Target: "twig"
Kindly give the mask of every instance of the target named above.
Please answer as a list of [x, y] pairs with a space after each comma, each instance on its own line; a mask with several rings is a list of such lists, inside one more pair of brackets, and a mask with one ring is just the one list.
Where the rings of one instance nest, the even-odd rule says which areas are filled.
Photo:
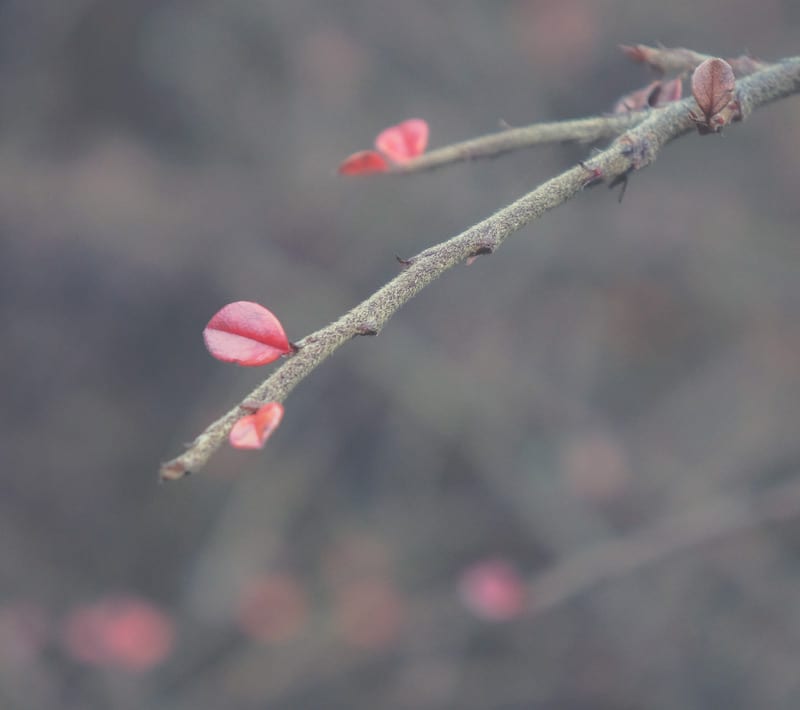
[[648, 117], [647, 110], [629, 113], [547, 123], [538, 123], [523, 127], [507, 129], [501, 132], [479, 137], [447, 146], [427, 152], [405, 163], [397, 165], [390, 170], [390, 174], [403, 174], [435, 169], [455, 162], [492, 157], [523, 148], [549, 143], [574, 141], [579, 142], [589, 142], [605, 138], [614, 137], [640, 123]]
[[[648, 64], [653, 69], [660, 74], [680, 74], [687, 71], [691, 71], [705, 60], [712, 58], [712, 55], [703, 54], [684, 48], [652, 47], [645, 45], [619, 45], [619, 47], [628, 57], [634, 61]], [[771, 64], [753, 58], [747, 55], [726, 59], [732, 67], [737, 77], [743, 77], [766, 68]]]
[[[510, 235], [548, 211], [574, 197], [589, 183], [598, 179], [613, 180], [649, 165], [666, 143], [692, 130], [694, 124], [688, 114], [696, 106], [694, 99], [686, 99], [651, 111], [643, 121], [613, 142], [610, 147], [583, 163], [544, 183], [528, 194], [457, 236], [430, 248], [409, 260], [408, 267], [371, 296], [336, 321], [301, 340], [297, 345], [301, 349], [260, 385], [242, 400], [246, 403], [284, 400], [295, 386], [345, 342], [364, 332], [377, 333], [397, 310], [427, 285], [449, 269], [474, 255], [493, 252]], [[737, 89], [744, 119], [756, 107], [800, 91], [800, 56], [783, 61], [738, 82]], [[195, 440], [183, 454], [162, 465], [160, 473], [162, 479], [177, 479], [202, 467], [223, 443], [236, 420], [248, 411], [240, 404], [210, 425]]]
[[752, 498], [744, 496], [730, 496], [719, 498], [688, 512], [671, 516], [623, 539], [600, 543], [586, 549], [532, 579], [527, 586], [530, 601], [528, 611], [534, 615], [546, 612], [571, 600], [600, 584], [623, 576], [649, 565], [662, 562], [686, 550], [713, 543], [723, 539], [767, 524], [795, 518], [800, 514], [800, 482], [795, 479]]

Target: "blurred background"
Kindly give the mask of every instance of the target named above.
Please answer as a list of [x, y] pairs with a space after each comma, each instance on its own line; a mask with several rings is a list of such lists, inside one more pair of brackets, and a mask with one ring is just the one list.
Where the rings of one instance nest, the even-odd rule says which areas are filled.
[[432, 148], [513, 125], [598, 114], [654, 77], [618, 52], [617, 43], [665, 43], [727, 57], [748, 51], [767, 61], [799, 53], [800, 5], [791, 0], [668, 2], [605, 0], [406, 1], [8, 0], [0, 5], [0, 270], [2, 426], [0, 484], [0, 702], [3, 708], [400, 708], [525, 709], [796, 708], [800, 702], [800, 437], [800, 240], [800, 99], [781, 100], [719, 137], [686, 136], [630, 182], [624, 201], [600, 185], [513, 236], [496, 254], [446, 274], [394, 317], [380, 336], [348, 343], [291, 394], [282, 425], [261, 453], [221, 451], [203, 472], [177, 483], [158, 485], [157, 467], [260, 382], [267, 372], [219, 364], [203, 348], [201, 332], [209, 317], [227, 301], [255, 300], [275, 311], [294, 341], [339, 316], [398, 272], [396, 260], [458, 233], [589, 154], [590, 146], [557, 145], [398, 179], [337, 179], [336, 166], [385, 127], [414, 115], [430, 122]]

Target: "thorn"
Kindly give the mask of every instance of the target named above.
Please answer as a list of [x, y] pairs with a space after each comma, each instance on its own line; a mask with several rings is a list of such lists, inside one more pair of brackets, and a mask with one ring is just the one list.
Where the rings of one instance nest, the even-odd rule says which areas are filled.
[[614, 178], [609, 185], [609, 189], [612, 189], [621, 184], [622, 186], [617, 202], [621, 204], [628, 186], [629, 178], [629, 171]]
[[465, 261], [465, 266], [470, 266], [479, 256], [492, 254], [496, 248], [492, 245], [488, 244], [481, 244], [475, 249], [470, 253]]
[[405, 259], [399, 256], [400, 255], [395, 255], [396, 260], [405, 268], [409, 268], [408, 267], [413, 264], [414, 260], [413, 258], [411, 259]]
[[476, 257], [482, 255], [486, 255], [494, 253], [494, 247], [490, 245], [481, 245], [473, 251], [470, 255], [472, 257]]
[[241, 402], [239, 406], [242, 410], [251, 414], [257, 411], [261, 407], [261, 403], [254, 400], [246, 400]]
[[376, 325], [365, 324], [357, 327], [355, 335], [360, 336], [377, 336], [379, 331]]
[[602, 169], [589, 167], [584, 161], [579, 161], [580, 166], [590, 174], [583, 180], [582, 189], [596, 185], [604, 180], [604, 175]]
[[299, 345], [289, 341], [289, 345], [293, 354], [295, 354], [301, 350], [302, 346]]

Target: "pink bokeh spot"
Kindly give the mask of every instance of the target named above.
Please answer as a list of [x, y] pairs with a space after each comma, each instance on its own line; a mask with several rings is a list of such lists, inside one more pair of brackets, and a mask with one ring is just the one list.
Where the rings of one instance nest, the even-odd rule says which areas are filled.
[[287, 573], [271, 572], [254, 577], [247, 582], [242, 591], [237, 612], [237, 624], [242, 632], [257, 641], [264, 643], [280, 643], [288, 641], [300, 634], [306, 625], [309, 616], [307, 595], [305, 589], [295, 577]]
[[42, 651], [49, 640], [50, 622], [47, 612], [37, 604], [31, 601], [23, 600], [3, 602], [0, 606], [0, 664], [12, 666], [24, 665], [34, 660]]
[[174, 624], [170, 617], [147, 601], [134, 597], [120, 597], [105, 599], [73, 609], [65, 619], [61, 638], [66, 651], [76, 661], [89, 665], [121, 669], [131, 672], [143, 672], [149, 670], [163, 662], [174, 647], [176, 634]]
[[520, 573], [512, 563], [503, 559], [491, 559], [474, 564], [466, 569], [461, 577], [458, 588], [460, 597], [466, 608], [479, 618], [489, 621], [506, 621], [517, 617], [524, 609], [526, 598], [525, 588]]

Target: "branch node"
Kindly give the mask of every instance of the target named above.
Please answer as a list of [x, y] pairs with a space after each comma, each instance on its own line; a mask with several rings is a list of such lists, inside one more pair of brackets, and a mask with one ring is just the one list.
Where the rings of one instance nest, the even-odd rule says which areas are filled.
[[378, 335], [379, 331], [377, 324], [371, 323], [364, 323], [364, 324], [357, 326], [355, 330], [355, 336], [374, 336]]
[[191, 475], [191, 471], [187, 470], [183, 464], [179, 461], [173, 461], [173, 462], [163, 465], [160, 470], [159, 477], [159, 482], [163, 482], [167, 480], [176, 480]]
[[630, 164], [630, 170], [638, 170], [648, 165], [655, 157], [656, 150], [648, 137], [633, 138], [628, 134], [621, 137], [618, 141], [621, 154], [629, 160]]

